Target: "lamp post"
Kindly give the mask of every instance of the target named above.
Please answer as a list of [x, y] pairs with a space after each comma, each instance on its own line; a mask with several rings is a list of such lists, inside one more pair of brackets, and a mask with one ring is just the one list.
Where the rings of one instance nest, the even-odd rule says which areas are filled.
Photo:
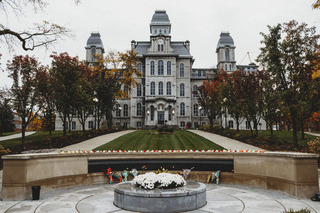
[[119, 108], [118, 107], [120, 114], [120, 130], [121, 128], [121, 113], [122, 107], [120, 105]]
[[227, 110], [226, 112], [227, 108], [226, 106], [227, 98], [224, 98], [223, 101], [225, 109], [225, 127], [227, 130]]
[[202, 124], [201, 121], [201, 114], [202, 106], [199, 107], [200, 119], [200, 126], [199, 126], [200, 128]]
[[95, 121], [94, 125], [94, 129], [96, 130], [96, 121], [97, 107], [98, 100], [99, 99], [95, 98], [93, 100], [95, 104], [94, 105], [94, 120], [95, 118], [94, 123]]
[[[174, 120], [174, 116], [175, 112], [173, 108], [172, 111], [172, 121], [175, 121]], [[172, 123], [173, 126], [173, 122]]]

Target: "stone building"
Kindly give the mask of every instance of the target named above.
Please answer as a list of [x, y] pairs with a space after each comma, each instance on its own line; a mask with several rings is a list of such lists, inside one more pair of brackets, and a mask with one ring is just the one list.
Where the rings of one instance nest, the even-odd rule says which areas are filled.
[[[201, 124], [210, 124], [202, 108], [198, 103], [196, 96], [192, 92], [196, 90], [204, 81], [213, 77], [217, 70], [223, 69], [230, 73], [240, 68], [236, 64], [234, 42], [229, 32], [222, 32], [217, 45], [216, 50], [218, 60], [217, 69], [213, 69], [193, 68], [194, 59], [190, 52], [190, 41], [171, 41], [171, 23], [165, 10], [156, 10], [153, 16], [150, 25], [150, 41], [131, 41], [131, 49], [135, 50], [140, 59], [137, 69], [144, 75], [141, 79], [138, 79], [139, 85], [131, 90], [130, 100], [118, 100], [114, 108], [113, 117], [113, 123], [128, 128], [148, 128], [163, 127], [186, 128], [187, 123], [191, 121], [192, 127], [196, 128]], [[97, 54], [103, 55], [104, 49], [99, 32], [92, 33], [87, 42], [86, 48], [86, 59], [88, 63], [94, 62], [94, 55]], [[80, 129], [81, 125], [76, 123], [79, 121], [73, 121], [72, 128]], [[93, 117], [88, 118], [88, 129], [92, 128]], [[234, 128], [232, 119], [228, 117], [228, 122], [223, 122]], [[241, 129], [246, 129], [247, 125], [241, 123]], [[219, 118], [217, 118], [215, 123], [219, 124]], [[62, 126], [58, 120], [58, 128]]]

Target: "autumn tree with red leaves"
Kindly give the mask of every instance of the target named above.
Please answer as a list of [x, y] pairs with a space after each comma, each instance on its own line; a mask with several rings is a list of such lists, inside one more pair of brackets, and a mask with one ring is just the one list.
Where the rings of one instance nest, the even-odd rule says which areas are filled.
[[[316, 65], [315, 62], [318, 56], [319, 48], [319, 35], [317, 35], [315, 27], [309, 27], [304, 23], [300, 24], [294, 20], [282, 25], [280, 24], [274, 27], [268, 26], [269, 30], [268, 34], [261, 33], [264, 38], [261, 43], [265, 45], [261, 49], [261, 53], [258, 58], [261, 63], [269, 74], [276, 89], [282, 102], [282, 106], [278, 106], [289, 112], [291, 119], [291, 123], [293, 131], [294, 145], [296, 148], [298, 145], [297, 133], [299, 122], [301, 128], [303, 128], [303, 124], [310, 116], [315, 109], [311, 109], [315, 102], [319, 101], [317, 90], [311, 89], [314, 82], [312, 79], [313, 69]], [[305, 114], [309, 116], [304, 116]]]
[[25, 56], [15, 56], [13, 60], [7, 64], [7, 68], [9, 72], [9, 77], [13, 78], [13, 84], [11, 88], [12, 100], [13, 104], [13, 108], [18, 114], [22, 122], [21, 126], [22, 132], [22, 146], [25, 150], [25, 132], [27, 127], [34, 117], [35, 119], [43, 107], [43, 101], [38, 89], [39, 81], [40, 79], [37, 78], [38, 73], [46, 69], [43, 65], [42, 67], [39, 62], [34, 58], [27, 55]]
[[81, 87], [81, 79], [82, 75], [81, 68], [81, 64], [77, 58], [69, 56], [68, 53], [62, 53], [58, 55], [54, 54], [50, 56], [53, 58], [51, 68], [50, 70], [53, 84], [52, 86], [54, 93], [55, 107], [63, 124], [63, 134], [66, 135], [67, 128], [70, 130], [72, 120], [76, 115], [76, 105], [79, 104], [77, 98], [79, 90], [79, 87]]

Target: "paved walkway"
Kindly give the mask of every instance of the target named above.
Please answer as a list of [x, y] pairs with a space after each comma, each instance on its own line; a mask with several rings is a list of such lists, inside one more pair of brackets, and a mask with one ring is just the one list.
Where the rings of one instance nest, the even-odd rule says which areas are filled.
[[126, 131], [121, 131], [104, 135], [93, 138], [76, 144], [61, 148], [53, 152], [60, 152], [60, 150], [69, 151], [80, 150], [84, 150], [89, 151], [94, 149], [115, 139], [123, 135], [136, 131], [137, 130], [124, 130]]
[[[22, 133], [18, 133], [20, 134], [15, 134], [7, 136], [4, 136], [0, 137], [0, 141], [8, 140], [16, 138], [20, 138], [22, 137]], [[35, 131], [27, 131], [29, 132], [25, 132], [25, 136], [31, 135], [37, 132]]]
[[[197, 210], [190, 212], [197, 213], [257, 213], [279, 213], [290, 209], [299, 210], [305, 208], [309, 209], [313, 213], [320, 212], [320, 202], [315, 202], [306, 199], [299, 200], [278, 192], [251, 188], [247, 187], [234, 186], [221, 184], [222, 185], [209, 184], [207, 187], [207, 204], [203, 207]], [[82, 187], [77, 187], [55, 191], [48, 193], [41, 193], [39, 201], [25, 200], [27, 201], [0, 201], [0, 212], [30, 212], [38, 213], [42, 212], [59, 213], [89, 213], [99, 213], [112, 212], [121, 213], [128, 212], [120, 209], [113, 205], [114, 194], [113, 193], [113, 185], [106, 184], [102, 185], [98, 185]]]
[[227, 149], [238, 150], [264, 150], [262, 149], [239, 141], [215, 134], [199, 130], [189, 130], [189, 131], [199, 135], [221, 146]]
[[309, 132], [305, 132], [305, 134], [307, 134], [315, 136], [320, 137], [320, 134], [318, 133]]

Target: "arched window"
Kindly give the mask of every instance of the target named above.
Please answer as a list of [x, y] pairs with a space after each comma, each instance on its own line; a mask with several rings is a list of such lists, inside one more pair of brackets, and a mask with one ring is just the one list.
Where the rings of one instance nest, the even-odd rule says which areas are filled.
[[142, 73], [142, 64], [140, 62], [138, 65], [138, 71]]
[[154, 111], [154, 106], [151, 106], [150, 109], [151, 113], [150, 111], [151, 114], [150, 114], [152, 122], [154, 119], [154, 113], [155, 109]]
[[158, 44], [158, 51], [163, 51], [163, 44]]
[[198, 116], [198, 104], [194, 104], [194, 116]]
[[166, 85], [166, 93], [167, 95], [171, 95], [171, 82], [167, 82]]
[[182, 62], [180, 65], [180, 77], [184, 77], [184, 65]]
[[95, 61], [96, 53], [96, 49], [94, 48], [92, 48], [91, 51], [92, 62]]
[[142, 85], [139, 83], [137, 87], [137, 96], [141, 96], [142, 94]]
[[120, 109], [118, 108], [120, 108], [120, 104], [116, 104], [116, 117], [120, 117], [121, 115]]
[[142, 107], [141, 103], [138, 103], [137, 106], [137, 116], [141, 116], [142, 114]]
[[151, 82], [150, 89], [150, 95], [155, 95], [155, 83], [153, 82]]
[[185, 116], [185, 105], [186, 104], [182, 103], [180, 105], [180, 116]]
[[229, 49], [226, 49], [225, 54], [225, 59], [226, 61], [230, 61], [230, 53]]
[[197, 95], [196, 91], [197, 93], [197, 85], [194, 85], [193, 88], [193, 97], [196, 97]]
[[163, 95], [163, 82], [159, 82], [158, 89], [158, 95]]
[[128, 105], [126, 104], [124, 104], [123, 115], [123, 116], [128, 117]]
[[159, 60], [158, 63], [158, 75], [163, 75], [164, 73], [164, 64], [162, 60]]
[[169, 61], [167, 61], [167, 75], [171, 75], [171, 62]]
[[185, 96], [185, 87], [183, 83], [181, 83], [180, 86], [180, 96]]
[[232, 65], [229, 65], [229, 70], [232, 71]]
[[228, 69], [227, 64], [225, 64], [225, 71], [229, 70]]
[[168, 120], [171, 121], [172, 119], [172, 107], [173, 106], [169, 105], [168, 110]]
[[154, 61], [151, 61], [150, 66], [150, 75], [154, 75], [155, 73], [155, 65]]

